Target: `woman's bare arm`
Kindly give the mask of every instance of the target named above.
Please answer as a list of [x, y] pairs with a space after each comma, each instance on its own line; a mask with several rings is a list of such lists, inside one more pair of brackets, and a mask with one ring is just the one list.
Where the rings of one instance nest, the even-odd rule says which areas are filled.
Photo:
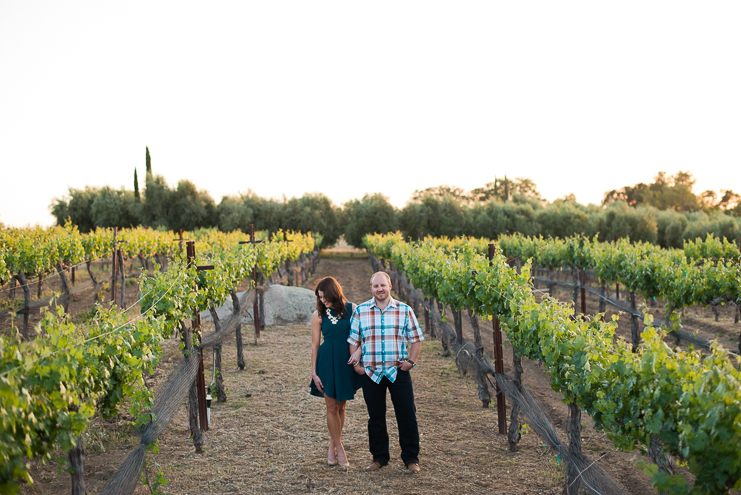
[[311, 330], [312, 341], [311, 358], [311, 368], [312, 378], [319, 391], [323, 393], [323, 385], [320, 379], [316, 373], [316, 364], [318, 351], [321, 341], [321, 318], [316, 310], [312, 315]]

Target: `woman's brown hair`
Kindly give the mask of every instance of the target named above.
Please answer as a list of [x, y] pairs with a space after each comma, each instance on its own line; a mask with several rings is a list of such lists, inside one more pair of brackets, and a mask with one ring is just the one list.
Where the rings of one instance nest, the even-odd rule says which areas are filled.
[[330, 303], [332, 309], [334, 309], [339, 318], [344, 318], [346, 314], [346, 308], [347, 300], [339, 283], [333, 277], [329, 276], [322, 279], [317, 286], [315, 290], [316, 300], [316, 308], [321, 318], [326, 316], [326, 307], [321, 301], [318, 291], [322, 291], [324, 299]]

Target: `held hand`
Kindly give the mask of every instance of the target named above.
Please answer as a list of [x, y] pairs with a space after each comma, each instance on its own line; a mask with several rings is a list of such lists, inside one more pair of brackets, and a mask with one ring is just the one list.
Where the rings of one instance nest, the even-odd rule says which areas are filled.
[[313, 380], [315, 385], [319, 391], [319, 392], [324, 393], [323, 390], [323, 385], [320, 378], [315, 374], [313, 374], [312, 377]]
[[412, 364], [407, 361], [397, 361], [397, 367], [403, 371], [408, 371], [413, 368]]
[[362, 365], [358, 364], [357, 364], [353, 366], [353, 368], [357, 374], [362, 375], [366, 374], [365, 369]]
[[348, 361], [348, 364], [350, 364], [354, 366], [359, 364], [362, 353], [362, 348], [358, 348], [354, 353], [352, 353]]

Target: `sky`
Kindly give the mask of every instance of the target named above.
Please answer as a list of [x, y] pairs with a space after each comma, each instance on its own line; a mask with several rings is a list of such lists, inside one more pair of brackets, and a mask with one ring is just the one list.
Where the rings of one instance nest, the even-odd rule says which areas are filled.
[[135, 167], [143, 184], [146, 146], [151, 152], [153, 170], [173, 186], [187, 178], [219, 202], [222, 197], [252, 190], [260, 196], [280, 198], [321, 191], [338, 204], [378, 191], [402, 207], [415, 190], [446, 184], [470, 190], [503, 176], [532, 178], [547, 201], [573, 193], [580, 203], [600, 203], [605, 191], [650, 180], [659, 172], [689, 171], [697, 178], [696, 191], [741, 188], [741, 2], [633, 1], [609, 2], [581, 1], [375, 1], [106, 2], [1, 0], [0, 17], [0, 221], [6, 225], [52, 224], [49, 205], [72, 188], [107, 185], [132, 189]]

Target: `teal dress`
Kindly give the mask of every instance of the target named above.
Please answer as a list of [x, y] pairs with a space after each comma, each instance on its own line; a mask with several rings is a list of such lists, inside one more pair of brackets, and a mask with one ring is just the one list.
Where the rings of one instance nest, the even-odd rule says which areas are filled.
[[[348, 302], [346, 306], [346, 315], [335, 324], [327, 317], [326, 313], [321, 315], [322, 319], [321, 331], [323, 338], [323, 342], [318, 350], [316, 365], [316, 372], [322, 383], [324, 391], [327, 396], [335, 399], [340, 402], [354, 399], [355, 392], [361, 387], [361, 378], [348, 363], [350, 357], [349, 346], [347, 340], [350, 330], [350, 321], [352, 313], [352, 304]], [[310, 388], [311, 395], [323, 397], [322, 393], [317, 388], [311, 379]], [[336, 313], [332, 308], [331, 315], [336, 318]]]

